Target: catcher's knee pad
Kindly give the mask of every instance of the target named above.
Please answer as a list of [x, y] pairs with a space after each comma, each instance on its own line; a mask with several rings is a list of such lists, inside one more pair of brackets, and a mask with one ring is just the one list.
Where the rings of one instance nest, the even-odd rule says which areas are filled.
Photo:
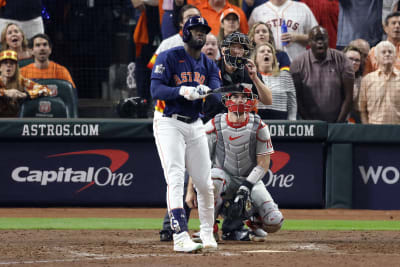
[[277, 204], [273, 203], [275, 202], [268, 201], [268, 202], [263, 203], [262, 207], [261, 207], [259, 212], [263, 222], [262, 229], [269, 233], [273, 233], [278, 231], [282, 227], [284, 219], [282, 214], [279, 210]]
[[229, 177], [227, 173], [221, 169], [217, 168], [213, 168], [211, 171], [211, 175], [214, 187], [214, 196], [220, 196], [221, 193], [225, 191], [225, 188], [226, 182], [228, 178]]

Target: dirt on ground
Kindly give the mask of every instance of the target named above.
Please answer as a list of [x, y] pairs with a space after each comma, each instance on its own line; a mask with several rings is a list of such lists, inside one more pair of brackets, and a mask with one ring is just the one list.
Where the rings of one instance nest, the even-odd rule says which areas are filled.
[[[282, 230], [277, 233], [268, 235], [267, 242], [244, 242], [220, 241], [218, 251], [192, 254], [173, 252], [173, 242], [159, 242], [158, 229], [150, 230], [6, 230], [0, 231], [0, 266], [159, 266], [268, 266], [400, 266], [400, 231], [292, 231]], [[78, 217], [159, 218], [163, 217], [166, 209], [92, 208], [0, 208], [0, 217], [43, 217], [58, 218]], [[400, 220], [400, 211], [341, 210], [329, 209], [325, 210], [282, 210], [286, 220], [299, 219], [394, 220]], [[197, 217], [196, 211], [192, 216]]]

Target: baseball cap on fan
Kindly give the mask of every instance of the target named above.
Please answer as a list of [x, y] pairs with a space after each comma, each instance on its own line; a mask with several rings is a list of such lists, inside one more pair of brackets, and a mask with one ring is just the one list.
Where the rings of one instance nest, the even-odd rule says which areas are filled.
[[224, 11], [221, 15], [220, 20], [221, 23], [229, 14], [233, 14], [236, 15], [239, 22], [240, 24], [240, 15], [236, 10], [232, 8], [229, 8], [225, 10]]
[[12, 50], [5, 50], [0, 53], [0, 62], [4, 60], [9, 59], [14, 61], [18, 61], [18, 59], [17, 52], [16, 52]]

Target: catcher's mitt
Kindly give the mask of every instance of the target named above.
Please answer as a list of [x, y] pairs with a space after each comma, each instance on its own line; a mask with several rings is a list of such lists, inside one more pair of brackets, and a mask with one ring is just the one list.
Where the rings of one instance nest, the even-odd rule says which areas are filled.
[[248, 188], [241, 186], [238, 191], [236, 195], [235, 200], [227, 200], [225, 201], [223, 206], [222, 213], [223, 215], [229, 218], [235, 219], [235, 218], [239, 219], [244, 220], [248, 219], [251, 215], [252, 206], [251, 202], [250, 195]]

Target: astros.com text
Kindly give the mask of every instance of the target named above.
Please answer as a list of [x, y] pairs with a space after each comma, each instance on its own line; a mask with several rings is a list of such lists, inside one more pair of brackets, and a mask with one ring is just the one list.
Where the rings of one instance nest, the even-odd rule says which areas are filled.
[[277, 136], [289, 136], [298, 137], [307, 136], [311, 137], [314, 136], [314, 125], [310, 124], [289, 125], [285, 124], [277, 124], [275, 125], [268, 125], [269, 127], [270, 133], [272, 137]]
[[21, 135], [24, 136], [99, 136], [99, 124], [24, 124]]

